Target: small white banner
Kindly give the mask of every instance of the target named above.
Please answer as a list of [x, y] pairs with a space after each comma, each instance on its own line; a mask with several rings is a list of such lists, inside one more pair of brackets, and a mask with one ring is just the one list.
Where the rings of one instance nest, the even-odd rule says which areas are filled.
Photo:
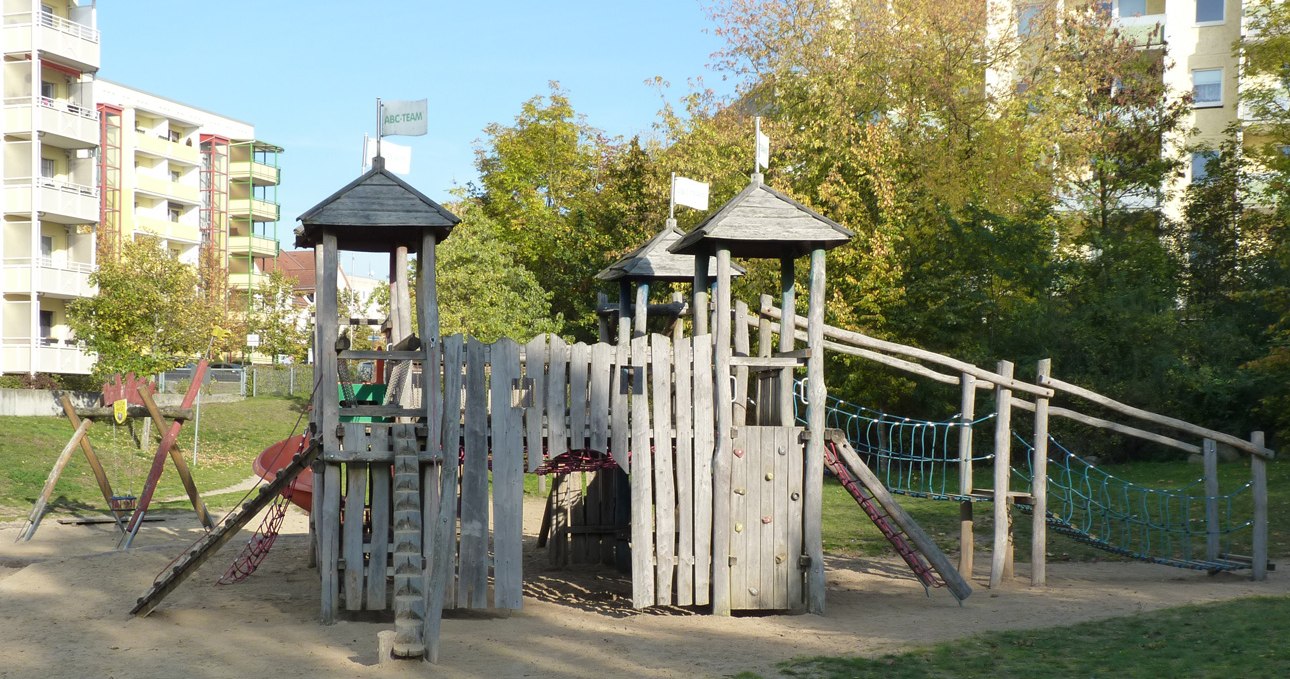
[[770, 142], [769, 137], [757, 130], [756, 137], [756, 154], [755, 161], [758, 168], [763, 169], [768, 168], [770, 152]]
[[381, 105], [381, 128], [378, 132], [378, 136], [419, 136], [427, 134], [427, 119], [428, 99], [403, 101], [399, 100], [383, 101]]
[[[412, 150], [411, 146], [406, 146], [387, 141], [380, 141], [380, 152], [385, 161], [385, 168], [394, 173], [402, 175], [410, 174]], [[365, 163], [364, 168], [370, 167], [372, 159], [376, 156], [377, 148], [377, 140], [365, 136], [365, 146], [364, 153]]]
[[260, 335], [253, 333], [252, 334], [248, 334], [246, 338], [248, 347], [258, 347], [260, 344]]
[[709, 184], [679, 176], [674, 179], [673, 194], [674, 202], [678, 205], [682, 205], [701, 210], [707, 210], [709, 206]]

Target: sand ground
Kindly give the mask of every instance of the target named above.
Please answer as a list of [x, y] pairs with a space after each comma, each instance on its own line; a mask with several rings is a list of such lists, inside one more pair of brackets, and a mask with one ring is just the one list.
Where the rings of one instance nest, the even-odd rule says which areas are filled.
[[1047, 588], [1030, 588], [1026, 564], [1018, 564], [1016, 579], [993, 591], [986, 588], [987, 553], [978, 563], [974, 594], [960, 606], [945, 590], [933, 590], [928, 597], [896, 558], [828, 559], [827, 614], [717, 618], [678, 609], [634, 611], [629, 606], [630, 583], [609, 569], [551, 569], [532, 543], [542, 504], [527, 504], [524, 609], [510, 614], [452, 613], [444, 620], [441, 664], [414, 662], [377, 666], [376, 632], [392, 628], [391, 621], [370, 617], [319, 626], [316, 571], [307, 567], [306, 515], [293, 509], [271, 554], [248, 582], [230, 586], [213, 585], [246, 540], [237, 537], [146, 618], [129, 618], [128, 610], [170, 560], [199, 535], [191, 515], [171, 514], [163, 521], [145, 524], [130, 552], [115, 552], [116, 535], [111, 525], [63, 525], [49, 515], [31, 543], [14, 544], [19, 524], [0, 524], [0, 677], [379, 677], [432, 676], [459, 677], [719, 677], [747, 670], [777, 677], [776, 664], [796, 656], [886, 653], [913, 644], [957, 638], [988, 630], [1042, 627], [1106, 618], [1179, 605], [1290, 591], [1290, 579], [1275, 570], [1264, 583], [1251, 583], [1245, 575], [1217, 575], [1138, 563], [1050, 563]]

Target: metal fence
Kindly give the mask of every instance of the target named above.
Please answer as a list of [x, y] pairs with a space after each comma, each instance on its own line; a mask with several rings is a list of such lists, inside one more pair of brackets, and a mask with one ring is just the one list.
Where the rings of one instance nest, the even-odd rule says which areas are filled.
[[[246, 397], [267, 396], [310, 396], [313, 384], [313, 365], [249, 366], [211, 367], [208, 371], [201, 394], [233, 394]], [[189, 366], [165, 372], [157, 377], [157, 386], [160, 393], [185, 394], [191, 383], [193, 368]]]

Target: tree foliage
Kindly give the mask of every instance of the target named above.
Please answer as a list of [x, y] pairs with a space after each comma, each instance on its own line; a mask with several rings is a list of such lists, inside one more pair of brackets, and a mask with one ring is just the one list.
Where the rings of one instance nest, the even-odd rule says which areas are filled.
[[219, 310], [212, 307], [199, 292], [197, 271], [166, 253], [153, 238], [140, 237], [120, 245], [117, 256], [106, 259], [90, 277], [90, 282], [98, 288], [97, 296], [74, 300], [68, 307], [69, 322], [75, 334], [97, 358], [94, 370], [95, 378], [132, 372], [142, 376], [152, 375], [187, 363], [210, 350]]
[[270, 356], [276, 365], [280, 356], [286, 356], [298, 362], [306, 360], [312, 341], [312, 324], [301, 323], [302, 310], [295, 306], [295, 292], [296, 281], [275, 268], [268, 276], [266, 283], [254, 291], [248, 322], [248, 332], [258, 334], [261, 342], [256, 351]]

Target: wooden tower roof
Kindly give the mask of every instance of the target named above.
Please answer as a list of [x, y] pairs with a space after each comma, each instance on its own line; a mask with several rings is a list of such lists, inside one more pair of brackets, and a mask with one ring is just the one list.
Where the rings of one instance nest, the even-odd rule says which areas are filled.
[[[674, 220], [669, 220], [669, 225], [662, 231], [641, 247], [626, 255], [597, 274], [596, 279], [604, 281], [616, 281], [620, 280], [639, 281], [692, 282], [694, 278], [694, 257], [687, 254], [673, 254], [667, 249], [683, 238], [684, 233], [675, 226]], [[709, 256], [708, 271], [710, 278], [715, 276], [715, 261]], [[736, 265], [731, 267], [733, 275], [743, 275], [744, 269]]]
[[755, 175], [753, 181], [719, 210], [669, 248], [673, 254], [706, 255], [715, 251], [719, 245], [728, 248], [734, 257], [773, 258], [804, 255], [817, 248], [829, 249], [845, 243], [855, 236], [850, 230], [816, 212], [785, 194], [761, 183], [759, 175]]
[[385, 169], [383, 157], [376, 157], [370, 170], [299, 216], [301, 226], [296, 229], [296, 247], [313, 247], [320, 243], [323, 230], [328, 228], [337, 234], [338, 249], [356, 251], [387, 252], [398, 246], [406, 246], [415, 251], [420, 245], [423, 228], [433, 229], [437, 241], [442, 241], [460, 221], [458, 217]]

